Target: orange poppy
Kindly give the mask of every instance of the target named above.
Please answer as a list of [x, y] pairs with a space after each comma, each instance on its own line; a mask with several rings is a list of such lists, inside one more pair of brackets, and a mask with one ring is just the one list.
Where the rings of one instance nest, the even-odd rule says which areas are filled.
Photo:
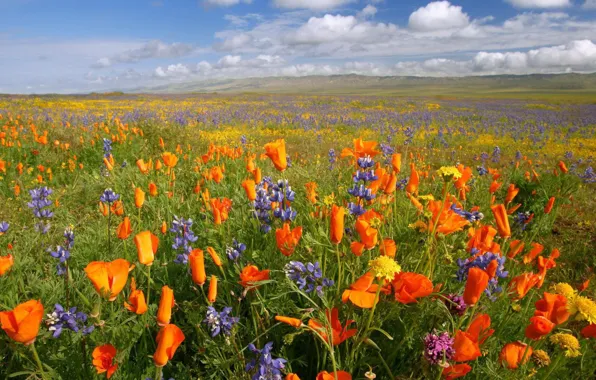
[[540, 280], [539, 276], [533, 273], [525, 273], [520, 275], [513, 278], [510, 282], [508, 286], [509, 293], [514, 300], [519, 300], [525, 297], [528, 292], [537, 285]]
[[416, 170], [414, 163], [410, 163], [411, 174], [410, 175], [409, 179], [405, 188], [406, 192], [410, 194], [417, 194], [418, 192], [419, 180], [419, 176], [417, 171]]
[[299, 376], [298, 375], [293, 373], [290, 373], [286, 375], [285, 380], [301, 380]]
[[148, 266], [152, 265], [157, 251], [159, 242], [159, 238], [155, 235], [149, 231], [144, 231], [134, 236], [134, 241], [137, 248], [138, 259], [141, 264]]
[[157, 321], [158, 325], [163, 326], [170, 324], [172, 309], [175, 303], [174, 294], [173, 290], [166, 285], [162, 287], [162, 289], [159, 306], [157, 314]]
[[462, 200], [466, 200], [466, 194], [469, 190], [469, 186], [466, 185], [469, 180], [471, 179], [472, 175], [472, 170], [470, 167], [466, 167], [462, 164], [457, 166], [458, 171], [461, 173], [461, 177], [455, 181], [455, 186], [458, 191], [459, 197]]
[[537, 266], [539, 270], [539, 274], [540, 280], [537, 286], [539, 288], [541, 288], [545, 280], [546, 276], [548, 270], [557, 266], [555, 260], [560, 256], [559, 250], [555, 248], [552, 251], [548, 259], [543, 257], [544, 256], [539, 256], [537, 260]]
[[489, 188], [489, 192], [490, 194], [494, 194], [500, 187], [503, 184], [501, 183], [496, 182], [498, 181], [493, 181], [490, 186]]
[[449, 201], [445, 204], [440, 200], [434, 201], [432, 200], [428, 202], [427, 208], [432, 213], [432, 217], [428, 224], [428, 229], [431, 230], [436, 226], [435, 233], [439, 233], [446, 235], [462, 230], [464, 226], [468, 225], [469, 221], [452, 210], [451, 206], [453, 203]]
[[562, 295], [545, 292], [542, 299], [538, 300], [535, 304], [536, 310], [534, 314], [536, 316], [542, 316], [546, 318], [556, 325], [559, 325], [567, 321], [570, 315], [568, 308], [568, 301], [566, 297]]
[[528, 362], [533, 352], [532, 347], [525, 344], [525, 343], [518, 341], [506, 344], [501, 351], [499, 355], [499, 361], [509, 369], [517, 369], [520, 364], [524, 364]]
[[397, 174], [399, 174], [401, 171], [401, 154], [399, 153], [394, 153], [391, 158], [391, 163], [393, 171]]
[[99, 209], [103, 216], [107, 216], [109, 214], [110, 210], [108, 204], [101, 202], [99, 202]]
[[345, 208], [333, 205], [331, 210], [330, 233], [330, 238], [331, 242], [335, 244], [339, 244], [343, 238], [344, 230]]
[[264, 145], [264, 148], [266, 152], [266, 156], [270, 158], [272, 162], [276, 169], [280, 171], [284, 171], [287, 167], [287, 158], [285, 142], [282, 138], [275, 141]]
[[223, 180], [224, 176], [223, 172], [221, 167], [217, 166], [213, 167], [212, 167], [210, 172], [210, 176], [218, 185]]
[[355, 228], [359, 235], [360, 241], [366, 249], [372, 249], [377, 245], [378, 241], [378, 230], [370, 225], [376, 220], [381, 220], [381, 216], [373, 210], [370, 210], [361, 215], [360, 215], [356, 221]]
[[[178, 157], [176, 155], [169, 152], [164, 152], [161, 157], [163, 161], [165, 166], [169, 168], [175, 167], [178, 161]], [[156, 165], [158, 161], [157, 160]]]
[[151, 165], [146, 164], [143, 159], [140, 159], [136, 161], [136, 164], [139, 170], [142, 174], [148, 174], [151, 167]]
[[44, 309], [42, 303], [36, 300], [31, 300], [17, 305], [13, 310], [0, 312], [0, 326], [12, 340], [27, 345], [34, 343], [36, 339], [44, 313]]
[[158, 195], [158, 191], [157, 187], [155, 183], [151, 182], [148, 186], [149, 190], [149, 195], [153, 197], [157, 196]]
[[547, 214], [548, 214], [551, 212], [554, 205], [555, 199], [555, 197], [551, 197], [548, 201], [544, 209], [544, 213]]
[[211, 247], [207, 247], [207, 251], [210, 255], [212, 260], [216, 266], [220, 267], [223, 265], [221, 260], [215, 250]]
[[505, 204], [509, 204], [518, 194], [520, 190], [520, 189], [515, 186], [514, 184], [510, 184], [507, 190], [507, 194], [505, 200]]
[[[345, 304], [349, 299], [353, 304], [362, 308], [371, 308], [379, 301], [376, 298], [376, 293], [379, 285], [373, 284], [375, 277], [372, 272], [367, 272], [352, 284], [349, 289], [345, 290], [342, 295], [342, 300]], [[390, 291], [387, 289], [380, 289], [384, 293], [386, 294]]]
[[227, 198], [222, 198], [220, 199], [214, 198], [210, 200], [210, 204], [212, 211], [214, 219], [214, 223], [217, 225], [221, 224], [227, 220], [229, 215], [229, 212], [232, 206], [232, 201]]
[[443, 370], [442, 374], [445, 378], [445, 380], [451, 380], [456, 379], [462, 377], [466, 375], [471, 371], [472, 367], [464, 362], [460, 364], [450, 365]]
[[474, 317], [474, 319], [467, 329], [466, 332], [470, 334], [474, 341], [478, 342], [479, 345], [482, 345], [488, 338], [494, 334], [495, 330], [490, 328], [491, 324], [491, 320], [489, 314], [479, 314]]
[[117, 259], [111, 262], [94, 261], [88, 264], [85, 269], [86, 274], [92, 283], [99, 295], [108, 297], [109, 301], [114, 301], [125, 286], [128, 278], [129, 271], [132, 270], [131, 264], [126, 259]]
[[462, 362], [474, 360], [481, 356], [481, 353], [478, 342], [472, 334], [459, 330], [457, 330], [455, 335], [453, 347], [455, 351], [453, 359], [457, 362]]
[[497, 225], [497, 229], [500, 236], [505, 238], [511, 236], [511, 232], [507, 212], [503, 204], [496, 205], [492, 206], [491, 205], [491, 209], [495, 219]]
[[537, 340], [545, 335], [549, 334], [556, 325], [551, 321], [547, 318], [543, 316], [534, 316], [530, 318], [530, 325], [528, 325], [525, 331], [525, 336], [530, 339]]
[[124, 305], [126, 309], [139, 315], [144, 314], [147, 310], [147, 305], [143, 291], [136, 288], [136, 282], [134, 278], [131, 278], [131, 282], [130, 289], [131, 287], [131, 292], [128, 299], [128, 303], [124, 301]]
[[257, 167], [252, 171], [251, 172], [252, 176], [253, 174], [253, 178], [255, 182], [256, 183], [260, 183], [262, 179], [262, 176], [261, 169]]
[[359, 330], [355, 329], [347, 329], [351, 324], [355, 322], [354, 320], [347, 320], [345, 326], [342, 325], [338, 318], [339, 312], [337, 308], [335, 308], [326, 311], [326, 315], [327, 321], [330, 326], [332, 335], [330, 343], [327, 333], [328, 330], [326, 326], [316, 319], [309, 319], [308, 326], [317, 331], [324, 341], [333, 345], [338, 345], [356, 334]]
[[128, 216], [127, 215], [119, 225], [117, 229], [117, 234], [118, 238], [123, 240], [127, 239], [130, 235], [132, 231], [131, 228], [130, 220]]
[[14, 264], [14, 260], [13, 256], [9, 254], [10, 255], [4, 256], [0, 256], [0, 277], [6, 274]]
[[326, 371], [323, 371], [318, 374], [317, 375], [316, 380], [352, 380], [352, 377], [348, 372], [344, 371], [335, 371], [334, 373], [330, 373]]
[[251, 265], [246, 265], [242, 270], [240, 274], [240, 284], [245, 288], [249, 287], [254, 288], [256, 284], [255, 283], [263, 281], [269, 280], [269, 270], [265, 270], [259, 271], [258, 267]]
[[298, 328], [303, 326], [302, 320], [295, 318], [283, 316], [275, 316], [275, 320], [279, 322], [284, 323], [293, 327]]
[[490, 279], [489, 275], [483, 270], [477, 267], [472, 267], [468, 272], [468, 276], [463, 296], [464, 302], [468, 305], [473, 305], [477, 303], [487, 286]]
[[317, 195], [318, 197], [316, 190], [318, 186], [316, 182], [309, 182], [305, 184], [305, 186], [307, 193], [307, 199], [308, 199], [310, 203], [315, 204], [317, 203]]
[[284, 256], [288, 256], [292, 255], [301, 238], [302, 234], [302, 227], [296, 227], [291, 231], [289, 222], [285, 222], [282, 229], [276, 229], [276, 240], [277, 246], [280, 251]]
[[145, 192], [139, 188], [137, 187], [135, 190], [134, 199], [135, 205], [137, 208], [141, 208], [143, 205], [145, 201]]
[[389, 257], [394, 258], [396, 254], [397, 250], [397, 248], [396, 244], [394, 240], [390, 238], [384, 238], [380, 246], [380, 250], [381, 254]]
[[474, 248], [478, 250], [480, 254], [487, 252], [495, 253], [500, 252], [500, 246], [493, 240], [498, 231], [491, 226], [484, 226], [476, 230], [472, 238], [468, 241], [467, 248], [468, 252], [471, 252]]
[[513, 258], [523, 251], [525, 244], [523, 241], [519, 240], [512, 240], [510, 244], [509, 251], [507, 255], [508, 258]]
[[534, 243], [531, 243], [532, 248], [529, 253], [524, 256], [522, 261], [526, 264], [530, 263], [544, 250], [544, 246], [538, 243], [532, 242]]
[[92, 363], [96, 370], [98, 374], [106, 373], [108, 379], [114, 374], [118, 367], [118, 364], [114, 362], [115, 357], [117, 353], [116, 348], [110, 344], [105, 344], [95, 348], [92, 354]]
[[192, 250], [188, 257], [193, 282], [199, 286], [203, 286], [206, 281], [206, 274], [204, 262], [204, 255], [202, 250], [197, 248]]
[[341, 157], [348, 157], [361, 158], [367, 156], [374, 157], [380, 153], [380, 151], [376, 151], [377, 142], [373, 141], [365, 141], [361, 138], [353, 139], [353, 149], [348, 148], [344, 148], [341, 153]]
[[246, 193], [247, 197], [251, 202], [255, 200], [256, 198], [256, 185], [254, 180], [247, 179], [242, 182], [242, 186], [244, 189]]
[[157, 344], [157, 348], [155, 353], [153, 356], [154, 364], [158, 367], [163, 367], [172, 359], [177, 349], [184, 340], [185, 337], [181, 329], [175, 325], [171, 324], [167, 324], [160, 330], [156, 338]]
[[425, 275], [409, 272], [401, 272], [396, 274], [392, 284], [395, 294], [395, 300], [403, 304], [407, 304], [416, 303], [418, 298], [426, 297], [433, 292], [433, 284]]
[[563, 161], [559, 161], [558, 166], [561, 171], [561, 172], [566, 173], [568, 172], [568, 168], [567, 168], [565, 163]]
[[216, 276], [212, 275], [209, 283], [208, 296], [208, 301], [213, 304], [216, 300], [217, 296], [217, 288], [218, 280]]
[[112, 214], [119, 216], [122, 216], [124, 213], [124, 206], [122, 201], [120, 200], [115, 200], [117, 201], [113, 202], [110, 209]]

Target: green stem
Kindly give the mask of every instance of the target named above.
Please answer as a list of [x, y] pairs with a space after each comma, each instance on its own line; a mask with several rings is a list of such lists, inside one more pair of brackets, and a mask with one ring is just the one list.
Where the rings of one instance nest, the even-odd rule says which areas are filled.
[[156, 367], [155, 374], [155, 380], [161, 380], [162, 378], [162, 367]]
[[341, 290], [342, 284], [342, 273], [341, 271], [342, 269], [340, 256], [339, 245], [338, 243], [336, 246], [336, 255], [338, 266], [338, 274], [337, 291], [338, 297]]
[[148, 266], [147, 277], [147, 293], [146, 302], [148, 306], [149, 304], [150, 299], [151, 281], [151, 266]]
[[382, 363], [385, 368], [385, 369], [388, 373], [391, 379], [395, 379], [395, 377], [392, 372], [390, 368], [383, 357], [383, 356], [379, 350], [378, 352], [377, 352]]
[[556, 370], [563, 356], [562, 354], [558, 354], [558, 355], [554, 362], [550, 365], [549, 370], [542, 379], [543, 380], [549, 379], [551, 374]]
[[43, 368], [43, 365], [36, 350], [34, 342], [33, 344], [32, 342], [30, 346], [33, 354], [33, 356], [40, 371], [40, 372], [42, 379], [46, 379], [46, 375]]

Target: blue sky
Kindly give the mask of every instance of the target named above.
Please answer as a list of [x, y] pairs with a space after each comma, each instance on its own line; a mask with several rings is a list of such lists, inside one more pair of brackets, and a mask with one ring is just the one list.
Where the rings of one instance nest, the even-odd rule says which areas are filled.
[[466, 0], [456, 1], [384, 0], [157, 0], [95, 1], [0, 0], [0, 47], [3, 56], [0, 73], [0, 92], [25, 93], [97, 91], [157, 86], [169, 83], [244, 77], [322, 75], [338, 74], [452, 76], [596, 71], [596, 0]]

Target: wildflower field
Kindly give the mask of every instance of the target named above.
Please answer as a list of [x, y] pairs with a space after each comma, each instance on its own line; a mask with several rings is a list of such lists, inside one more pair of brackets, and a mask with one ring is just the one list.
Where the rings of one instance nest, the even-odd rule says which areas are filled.
[[596, 173], [593, 168], [596, 149], [596, 105], [514, 100], [413, 99], [390, 97], [258, 95], [209, 95], [167, 96], [108, 94], [82, 96], [0, 97], [0, 379], [318, 379], [520, 379], [596, 379], [596, 287], [592, 272], [596, 262]]

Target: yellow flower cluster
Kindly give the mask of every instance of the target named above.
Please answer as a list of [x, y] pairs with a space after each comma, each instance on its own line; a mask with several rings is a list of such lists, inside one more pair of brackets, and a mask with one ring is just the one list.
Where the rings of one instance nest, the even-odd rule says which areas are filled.
[[436, 173], [443, 178], [444, 181], [449, 181], [453, 179], [457, 180], [457, 179], [461, 178], [462, 174], [460, 172], [456, 167], [452, 166], [444, 166], [440, 168], [439, 168]]
[[566, 283], [557, 283], [550, 288], [553, 293], [565, 296], [568, 300], [572, 300], [576, 295], [576, 292], [574, 288], [570, 285]]
[[569, 312], [573, 315], [575, 315], [575, 319], [581, 321], [587, 321], [591, 324], [596, 323], [596, 303], [592, 300], [586, 297], [582, 296], [575, 296], [570, 301], [568, 305]]
[[563, 350], [566, 357], [576, 357], [581, 355], [580, 350], [580, 345], [578, 340], [573, 335], [564, 333], [558, 333], [551, 335], [550, 339], [549, 339], [551, 343], [558, 346]]
[[401, 272], [401, 266], [395, 261], [391, 258], [383, 255], [369, 262], [371, 269], [377, 278], [382, 279], [389, 281], [393, 280], [395, 275], [396, 274]]

